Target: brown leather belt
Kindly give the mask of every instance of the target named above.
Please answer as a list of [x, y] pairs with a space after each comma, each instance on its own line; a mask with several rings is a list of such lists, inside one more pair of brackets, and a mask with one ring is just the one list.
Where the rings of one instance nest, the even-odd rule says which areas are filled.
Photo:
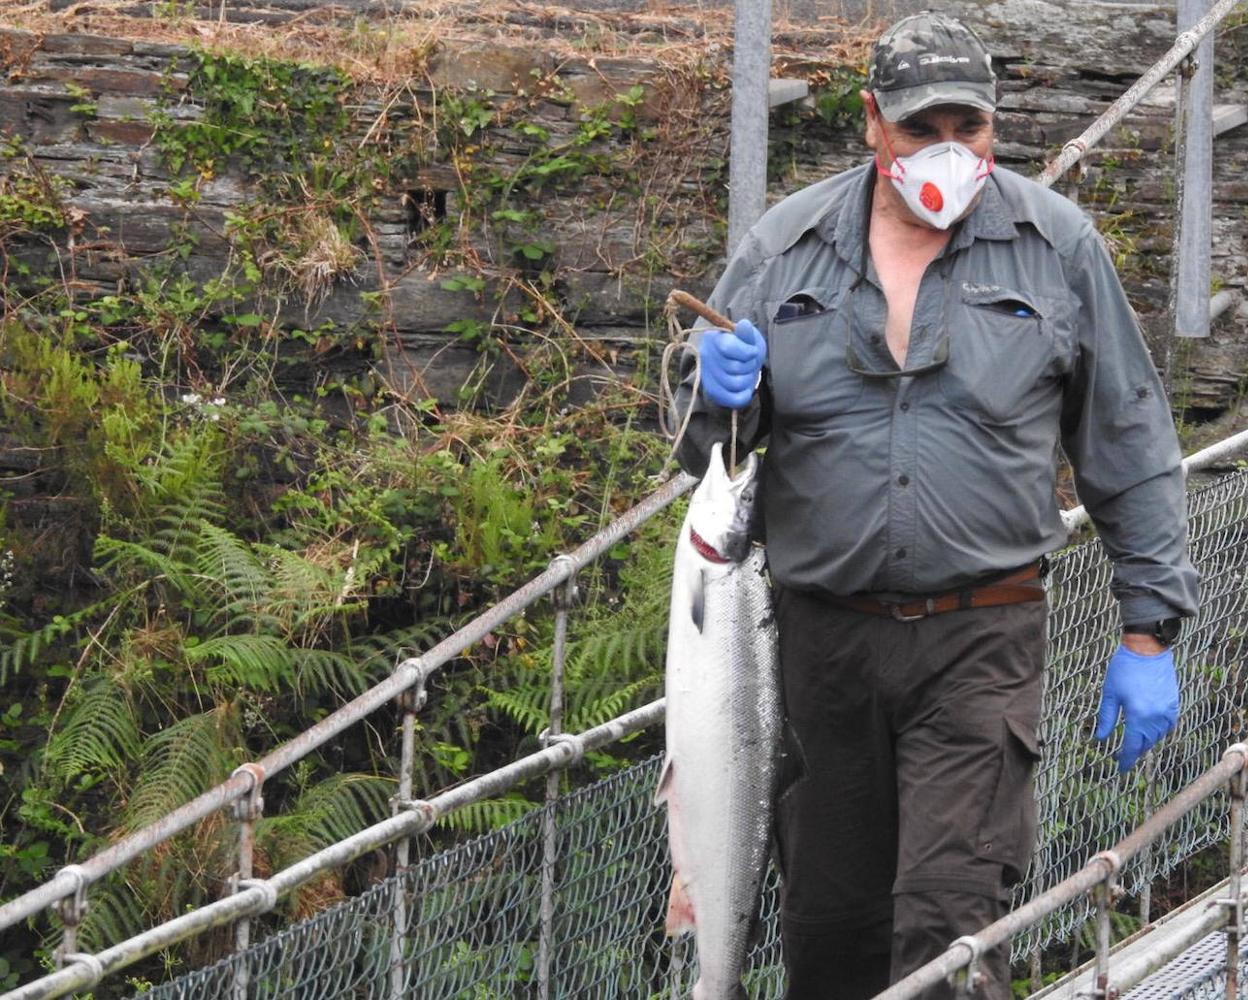
[[959, 590], [898, 602], [867, 594], [844, 596], [825, 595], [822, 600], [833, 606], [908, 622], [951, 611], [998, 606], [1043, 600], [1046, 594], [1041, 581], [1041, 564], [1037, 562], [992, 582]]

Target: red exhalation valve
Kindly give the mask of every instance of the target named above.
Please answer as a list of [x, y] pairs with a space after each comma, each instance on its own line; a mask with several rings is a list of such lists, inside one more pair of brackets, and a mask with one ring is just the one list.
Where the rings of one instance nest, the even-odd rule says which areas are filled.
[[943, 206], [943, 197], [938, 187], [930, 181], [923, 184], [919, 194], [919, 200], [924, 207], [933, 212], [939, 212]]

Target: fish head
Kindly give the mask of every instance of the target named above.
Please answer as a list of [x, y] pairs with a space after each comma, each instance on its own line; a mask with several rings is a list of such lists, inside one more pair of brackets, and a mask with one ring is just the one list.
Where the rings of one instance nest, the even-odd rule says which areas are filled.
[[689, 530], [689, 540], [698, 553], [708, 564], [728, 566], [742, 562], [750, 552], [759, 463], [757, 455], [751, 452], [739, 465], [734, 476], [730, 476], [722, 457], [722, 443], [712, 445], [711, 457], [707, 472], [691, 498], [686, 520]]

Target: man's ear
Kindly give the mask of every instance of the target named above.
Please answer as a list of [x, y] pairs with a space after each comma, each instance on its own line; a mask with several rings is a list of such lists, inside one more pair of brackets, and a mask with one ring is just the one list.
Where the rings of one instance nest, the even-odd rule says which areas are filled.
[[879, 152], [881, 147], [880, 136], [880, 114], [874, 98], [869, 90], [864, 89], [859, 92], [863, 103], [865, 123], [864, 141], [871, 150]]

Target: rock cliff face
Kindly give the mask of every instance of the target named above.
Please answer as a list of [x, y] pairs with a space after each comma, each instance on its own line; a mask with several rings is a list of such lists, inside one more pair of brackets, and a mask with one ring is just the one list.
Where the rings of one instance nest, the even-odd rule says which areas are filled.
[[[41, 187], [60, 206], [53, 224], [2, 229], [10, 297], [47, 276], [63, 277], [76, 299], [97, 299], [154, 275], [183, 274], [197, 284], [217, 280], [247, 257], [286, 280], [238, 284], [238, 294], [203, 303], [204, 323], [262, 322], [327, 347], [310, 363], [376, 371], [399, 389], [454, 405], [473, 377], [496, 404], [514, 396], [528, 376], [507, 343], [551, 330], [580, 342], [581, 374], [608, 380], [633, 371], [667, 335], [658, 311], [671, 286], [706, 294], [721, 266], [726, 175], [730, 12], [722, 7], [587, 2], [581, 10], [526, 5], [428, 4], [350, 3], [328, 8], [302, 0], [211, 5], [85, 4], [54, 0], [43, 13], [9, 3], [11, 28], [0, 32], [0, 135], [5, 139], [8, 192]], [[994, 53], [1002, 83], [998, 156], [1002, 162], [1031, 174], [1111, 103], [1174, 39], [1170, 5], [983, 0], [937, 4], [976, 25]], [[1172, 227], [1172, 86], [1164, 83], [1088, 161], [1075, 196], [1097, 217], [1156, 348], [1163, 333]], [[809, 80], [815, 101], [772, 112], [773, 198], [864, 158], [852, 97], [872, 25], [851, 26], [829, 15], [854, 12], [833, 0], [794, 0], [777, 8], [777, 74]], [[1248, 361], [1242, 305], [1227, 311], [1209, 342], [1184, 348], [1172, 376], [1192, 410], [1205, 418], [1236, 410]], [[1248, 276], [1248, 128], [1238, 127], [1216, 140], [1213, 273], [1219, 286], [1241, 291]], [[243, 69], [225, 81], [225, 64], [199, 54], [235, 47], [254, 54], [291, 54], [359, 68], [353, 79], [309, 72], [279, 82]], [[1244, 35], [1226, 31], [1218, 43], [1218, 104], [1245, 103]], [[291, 146], [290, 128], [327, 147], [314, 163]], [[350, 347], [367, 330], [381, 331], [380, 361]], [[892, 2], [871, 12], [892, 15], [918, 5]], [[282, 200], [296, 211], [277, 223], [272, 211]], [[307, 101], [299, 119], [277, 105]], [[265, 136], [245, 136], [249, 113]]]

